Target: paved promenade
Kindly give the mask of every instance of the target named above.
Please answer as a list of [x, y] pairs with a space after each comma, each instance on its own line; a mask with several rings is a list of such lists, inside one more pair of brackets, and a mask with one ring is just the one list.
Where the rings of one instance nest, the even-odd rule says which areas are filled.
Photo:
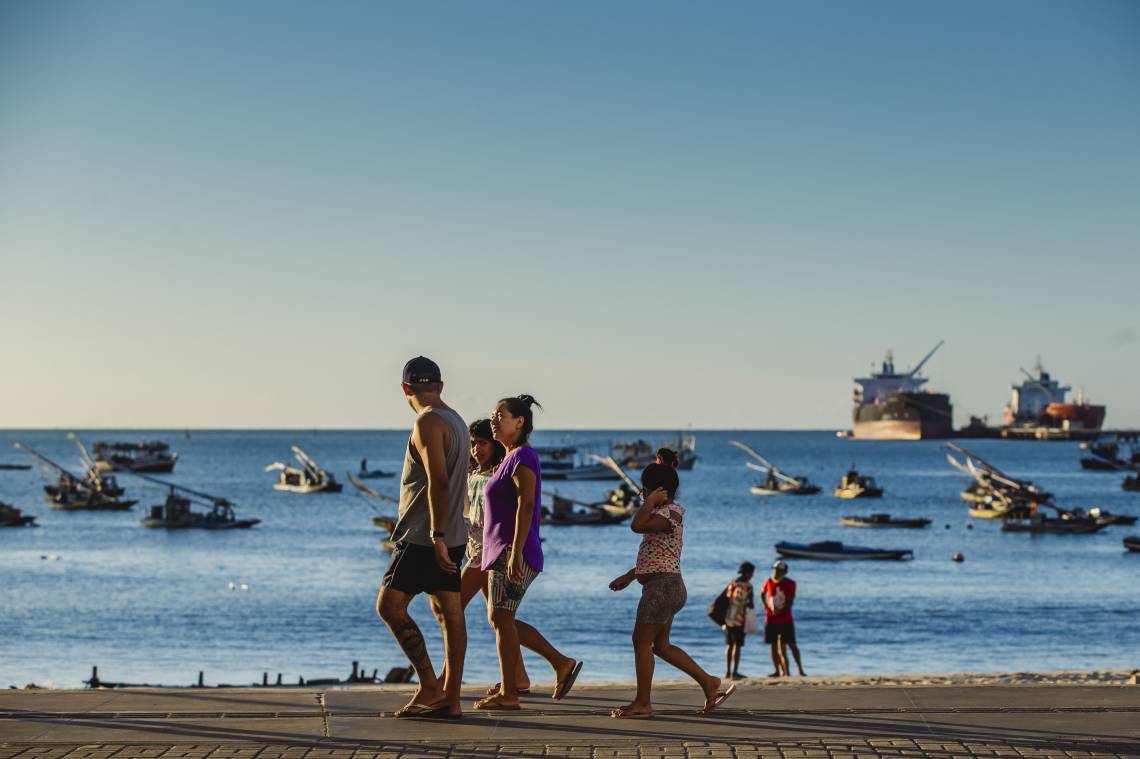
[[148, 689], [65, 691], [0, 691], [0, 759], [369, 759], [373, 757], [561, 757], [580, 759], [596, 757], [762, 757], [800, 759], [1024, 757], [1032, 759], [1140, 756], [1140, 686], [808, 687], [767, 687], [761, 682], [745, 682], [721, 710], [708, 717], [694, 713], [701, 699], [692, 686], [663, 685], [656, 688], [656, 719], [613, 721], [607, 712], [631, 697], [629, 686], [581, 686], [557, 705], [539, 692], [524, 700], [525, 712], [468, 712], [462, 721], [396, 720], [390, 714], [409, 699], [409, 686], [369, 686], [346, 689]]

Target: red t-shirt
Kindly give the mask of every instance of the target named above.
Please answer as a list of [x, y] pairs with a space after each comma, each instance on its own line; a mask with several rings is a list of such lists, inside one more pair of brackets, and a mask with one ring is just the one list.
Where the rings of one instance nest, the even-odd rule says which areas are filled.
[[765, 597], [765, 623], [784, 624], [793, 624], [793, 617], [790, 607], [796, 593], [796, 584], [793, 580], [786, 578], [777, 583], [769, 577], [764, 584], [762, 592]]

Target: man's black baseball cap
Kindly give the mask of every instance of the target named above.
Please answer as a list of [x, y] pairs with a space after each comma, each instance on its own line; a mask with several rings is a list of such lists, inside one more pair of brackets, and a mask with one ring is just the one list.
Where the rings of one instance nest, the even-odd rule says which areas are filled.
[[402, 383], [412, 385], [442, 382], [440, 367], [433, 361], [423, 356], [418, 356], [408, 361], [403, 368]]

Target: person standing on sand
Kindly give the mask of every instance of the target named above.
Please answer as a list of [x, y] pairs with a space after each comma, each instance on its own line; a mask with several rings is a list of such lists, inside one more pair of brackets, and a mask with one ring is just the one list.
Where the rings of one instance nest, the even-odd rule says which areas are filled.
[[[440, 397], [443, 385], [439, 366], [423, 355], [408, 361], [403, 370], [402, 387], [406, 400], [416, 416], [406, 450], [402, 474], [397, 524], [392, 533], [394, 549], [377, 598], [377, 611], [412, 664], [420, 685], [408, 704], [396, 711], [395, 717], [428, 717], [457, 719], [462, 716], [460, 690], [468, 636], [460, 598], [459, 565], [468, 539], [463, 519], [468, 464], [466, 423]], [[436, 676], [421, 631], [407, 611], [412, 598], [420, 592], [429, 593], [431, 609], [442, 628], [446, 675], [442, 682]]]
[[[504, 446], [507, 454], [485, 486], [482, 570], [488, 573], [486, 587], [489, 623], [495, 631], [501, 678], [498, 689], [475, 704], [476, 710], [519, 710], [518, 691], [518, 661], [521, 656], [519, 627], [516, 621], [516, 612], [527, 590], [543, 569], [543, 555], [539, 533], [541, 489], [541, 468], [538, 454], [528, 443], [533, 427], [533, 406], [540, 406], [532, 396], [521, 395], [500, 400], [491, 416], [491, 426], [495, 439]], [[557, 683], [554, 698], [559, 699], [570, 690], [581, 668], [578, 661]]]
[[766, 580], [762, 590], [762, 596], [765, 607], [765, 642], [771, 646], [771, 656], [775, 669], [768, 677], [790, 676], [787, 658], [787, 647], [791, 648], [800, 676], [805, 676], [796, 640], [792, 608], [796, 593], [796, 583], [788, 577], [788, 565], [782, 560], [778, 560], [773, 564], [771, 577]]
[[[507, 453], [503, 445], [494, 439], [490, 419], [480, 419], [470, 425], [471, 467], [468, 477], [468, 528], [467, 561], [461, 576], [461, 599], [464, 609], [480, 591], [486, 598], [488, 573], [482, 569], [485, 497], [484, 488]], [[521, 645], [543, 656], [555, 671], [556, 685], [553, 695], [554, 700], [560, 700], [568, 692], [581, 668], [581, 663], [562, 654], [533, 627], [517, 618], [515, 623]], [[518, 660], [516, 688], [520, 694], [530, 694], [530, 681], [521, 656]], [[494, 695], [501, 690], [501, 682], [489, 687], [487, 695]]]
[[642, 596], [638, 606], [632, 637], [637, 679], [637, 691], [634, 701], [611, 712], [613, 718], [650, 718], [654, 716], [651, 694], [655, 655], [692, 677], [704, 691], [705, 703], [702, 713], [711, 712], [733, 694], [736, 685], [720, 691], [722, 680], [707, 673], [681, 648], [671, 643], [669, 637], [673, 618], [685, 605], [687, 594], [680, 570], [684, 509], [674, 501], [679, 485], [677, 471], [670, 465], [655, 463], [646, 467], [641, 474], [643, 500], [632, 520], [631, 529], [643, 535], [634, 568], [613, 580], [608, 587], [615, 592], [627, 588], [636, 578], [642, 586]]
[[725, 641], [726, 678], [740, 679], [744, 677], [739, 671], [739, 663], [745, 640], [745, 626], [746, 610], [755, 607], [752, 580], [755, 568], [751, 562], [745, 562], [740, 565], [737, 577], [729, 585], [726, 590], [729, 603], [724, 625]]

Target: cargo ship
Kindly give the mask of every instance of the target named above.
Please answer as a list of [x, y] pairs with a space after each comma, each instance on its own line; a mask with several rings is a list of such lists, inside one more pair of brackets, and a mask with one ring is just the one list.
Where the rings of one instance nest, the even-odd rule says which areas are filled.
[[923, 387], [928, 379], [918, 376], [921, 369], [942, 345], [941, 340], [913, 369], [905, 373], [896, 372], [892, 352], [888, 351], [879, 372], [872, 372], [871, 377], [855, 379], [853, 426], [852, 437], [856, 439], [885, 440], [914, 440], [947, 438], [952, 435], [952, 408], [948, 394], [927, 392]]
[[1066, 397], [1072, 386], [1063, 386], [1044, 369], [1039, 356], [1034, 369], [1036, 376], [1021, 368], [1026, 378], [1021, 384], [1011, 386], [1011, 399], [1003, 414], [1003, 428], [1039, 428], [1047, 430], [1073, 430], [1096, 431], [1101, 429], [1106, 413], [1106, 406], [1087, 403], [1079, 394], [1075, 402], [1067, 402]]

